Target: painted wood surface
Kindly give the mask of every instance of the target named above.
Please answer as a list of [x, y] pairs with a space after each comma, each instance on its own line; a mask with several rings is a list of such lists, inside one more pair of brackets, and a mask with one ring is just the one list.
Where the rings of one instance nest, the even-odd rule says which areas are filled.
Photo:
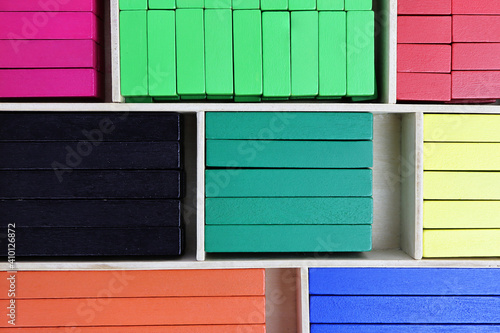
[[398, 0], [398, 14], [401, 15], [450, 15], [452, 11], [452, 0], [421, 0], [417, 1], [411, 0]]
[[500, 143], [424, 143], [424, 170], [463, 171], [500, 171]]
[[500, 42], [500, 15], [453, 15], [453, 42]]
[[452, 62], [453, 70], [500, 70], [500, 43], [455, 43], [452, 45], [453, 51], [453, 60]]
[[398, 72], [429, 73], [451, 73], [452, 55], [452, 48], [450, 45], [436, 44], [399, 44], [397, 49], [398, 55], [398, 61], [397, 68]]
[[424, 114], [424, 141], [447, 142], [500, 142], [500, 131], [497, 130], [500, 128], [500, 115], [462, 114]]
[[[179, 325], [173, 326], [122, 326], [84, 327], [78, 327], [77, 330], [82, 333], [135, 333], [139, 332], [144, 333], [232, 333], [236, 332], [255, 333], [266, 333], [266, 325], [262, 324], [256, 325], [238, 325], [232, 324], [230, 325], [191, 325], [183, 326]], [[0, 328], [0, 332], [4, 333], [11, 332], [15, 332], [19, 331], [23, 333], [67, 333], [70, 328], [66, 327], [56, 327], [44, 328], [40, 327], [34, 328], [21, 328], [15, 329], [10, 327], [8, 328]]]
[[[452, 99], [495, 99], [500, 98], [500, 71], [452, 71]], [[500, 30], [500, 23], [499, 28]]]
[[398, 35], [397, 39], [398, 43], [414, 43], [437, 44], [450, 44], [452, 40], [452, 16], [398, 16]]
[[99, 0], [70, 0], [53, 2], [49, 1], [27, 0], [21, 1], [3, 1], [0, 5], [0, 12], [7, 12], [11, 11], [16, 12], [48, 12], [52, 13], [56, 12], [92, 12], [99, 16], [100, 16], [102, 8]]
[[459, 200], [500, 200], [500, 172], [455, 172], [433, 171], [424, 171], [424, 199], [436, 200], [436, 199]]
[[500, 325], [428, 325], [394, 325], [372, 324], [344, 324], [340, 325], [322, 324], [313, 324], [311, 327], [311, 333], [355, 333], [359, 332], [370, 333], [467, 333], [471, 332], [490, 333], [497, 333], [500, 329]]
[[496, 14], [500, 14], [500, 4], [498, 1], [492, 0], [471, 1], [463, 0], [453, 0], [453, 14], [474, 14], [481, 15]]
[[426, 229], [423, 235], [423, 247], [424, 257], [430, 258], [433, 257], [496, 257], [500, 256], [500, 229], [469, 229], [447, 230], [438, 230]]
[[403, 100], [414, 101], [418, 100], [427, 101], [450, 101], [452, 90], [451, 81], [452, 77], [451, 74], [421, 73], [397, 73], [397, 100]]
[[440, 201], [424, 201], [423, 205], [424, 223], [424, 228], [433, 229], [489, 229], [496, 228], [500, 229], [500, 201]]

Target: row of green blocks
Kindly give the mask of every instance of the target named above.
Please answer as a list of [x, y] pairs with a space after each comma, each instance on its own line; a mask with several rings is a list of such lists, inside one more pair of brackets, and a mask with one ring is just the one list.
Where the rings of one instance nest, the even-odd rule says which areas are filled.
[[232, 99], [243, 102], [252, 102], [265, 100], [310, 99], [335, 99], [347, 96], [357, 100], [375, 98], [374, 12], [370, 10], [358, 11], [275, 11], [189, 8], [172, 10], [124, 10], [120, 14], [121, 92], [130, 102], [139, 97], [163, 101], [183, 99]]
[[372, 181], [373, 149], [373, 119], [370, 113], [286, 112], [206, 112], [205, 224], [205, 252], [212, 253], [310, 252], [351, 252], [370, 251], [373, 216]]

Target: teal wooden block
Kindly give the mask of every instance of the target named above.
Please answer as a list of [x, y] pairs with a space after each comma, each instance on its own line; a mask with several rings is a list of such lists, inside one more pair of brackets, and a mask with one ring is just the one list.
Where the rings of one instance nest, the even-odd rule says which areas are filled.
[[373, 140], [373, 115], [369, 113], [318, 112], [206, 112], [206, 139], [238, 139], [261, 140]]
[[207, 197], [372, 197], [372, 169], [242, 169], [232, 170], [220, 169], [218, 170], [206, 170], [205, 191]]
[[232, 7], [232, 0], [205, 0], [205, 4], [204, 4], [206, 9], [231, 9]]
[[345, 9], [346, 11], [357, 10], [367, 11], [372, 10], [372, 0], [345, 0]]
[[175, 9], [176, 7], [176, 0], [149, 0], [149, 9]]
[[119, 3], [119, 9], [122, 10], [144, 10], [148, 9], [148, 0], [120, 0]]
[[268, 10], [288, 10], [288, 4], [289, 0], [261, 0], [261, 10], [265, 11]]
[[211, 253], [258, 252], [343, 252], [353, 252], [370, 251], [372, 246], [371, 239], [371, 225], [226, 225], [222, 226], [208, 225], [205, 228], [205, 251]]
[[300, 10], [316, 10], [316, 0], [289, 0], [288, 7], [289, 11]]
[[176, 0], [176, 7], [179, 8], [186, 8], [203, 9], [204, 7], [204, 1], [206, 0]]
[[344, 10], [344, 0], [317, 0], [317, 10], [322, 11], [326, 10], [333, 11], [340, 11]]
[[353, 225], [372, 224], [373, 220], [373, 198], [368, 198], [206, 198], [205, 203], [205, 224], [210, 225], [283, 225], [300, 225], [304, 224], [311, 225]]
[[232, 164], [246, 168], [369, 168], [373, 166], [373, 141], [316, 141], [242, 140], [206, 140], [206, 167], [226, 167]]
[[232, 7], [234, 10], [243, 9], [260, 9], [260, 0], [232, 0]]

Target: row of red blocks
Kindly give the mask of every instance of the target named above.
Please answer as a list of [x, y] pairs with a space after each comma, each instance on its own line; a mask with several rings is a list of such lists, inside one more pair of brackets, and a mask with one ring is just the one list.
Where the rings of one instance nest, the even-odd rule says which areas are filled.
[[44, 98], [48, 97], [83, 98], [101, 98], [103, 77], [102, 16], [102, 0], [32, 0], [12, 1], [0, 1], [0, 98]]
[[430, 101], [491, 103], [500, 98], [500, 0], [398, 0], [398, 87], [397, 98], [401, 101]]

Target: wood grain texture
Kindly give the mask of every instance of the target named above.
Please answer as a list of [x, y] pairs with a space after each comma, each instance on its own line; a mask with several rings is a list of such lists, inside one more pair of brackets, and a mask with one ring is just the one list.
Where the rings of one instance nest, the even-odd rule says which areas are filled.
[[[139, 332], [144, 333], [232, 333], [236, 332], [255, 333], [266, 333], [266, 325], [262, 324], [258, 325], [236, 325], [232, 324], [230, 325], [192, 325], [182, 326], [178, 325], [174, 326], [114, 326], [92, 327], [78, 327], [77, 331], [83, 333], [135, 333]], [[12, 328], [0, 328], [0, 332], [4, 333], [22, 330], [22, 333], [68, 333], [68, 327], [54, 327], [46, 328], [38, 327], [36, 328], [21, 328], [17, 330]]]
[[450, 15], [452, 11], [452, 0], [421, 0], [417, 1], [411, 0], [398, 0], [398, 14], [401, 15]]
[[398, 16], [398, 43], [414, 43], [437, 44], [450, 44], [452, 40], [452, 20], [451, 16]]
[[452, 49], [450, 45], [434, 44], [398, 44], [398, 63], [397, 68], [398, 72], [405, 72], [422, 73], [426, 72], [431, 73], [451, 73], [451, 67]]
[[497, 128], [500, 128], [500, 115], [460, 114], [424, 114], [424, 141], [445, 142], [500, 142], [500, 133]]
[[313, 324], [311, 327], [311, 333], [356, 333], [360, 332], [369, 333], [467, 333], [471, 332], [490, 333], [497, 333], [500, 329], [500, 325], [428, 325], [388, 325], [378, 324], [374, 325], [366, 324], [344, 324], [340, 325], [330, 324]]
[[467, 1], [469, 0], [453, 0], [453, 14], [474, 14], [478, 15], [495, 14], [500, 14], [500, 3], [495, 0]]
[[452, 71], [452, 99], [495, 99], [500, 98], [500, 71]]
[[397, 100], [418, 101], [451, 101], [452, 88], [451, 83], [452, 78], [451, 74], [419, 73], [397, 73]]
[[500, 43], [454, 43], [452, 46], [453, 59], [452, 64], [453, 70], [500, 70]]
[[453, 15], [453, 42], [500, 42], [500, 16], [494, 15]]
[[424, 170], [461, 171], [500, 171], [500, 143], [424, 143]]
[[500, 257], [500, 229], [464, 229], [462, 230], [424, 230], [424, 244], [423, 242], [424, 257], [428, 258], [447, 257], [445, 258], [456, 257]]
[[424, 228], [429, 229], [483, 229], [496, 228], [500, 229], [500, 201], [424, 201]]
[[424, 199], [472, 200], [500, 200], [500, 172], [452, 172], [430, 171], [424, 171]]

